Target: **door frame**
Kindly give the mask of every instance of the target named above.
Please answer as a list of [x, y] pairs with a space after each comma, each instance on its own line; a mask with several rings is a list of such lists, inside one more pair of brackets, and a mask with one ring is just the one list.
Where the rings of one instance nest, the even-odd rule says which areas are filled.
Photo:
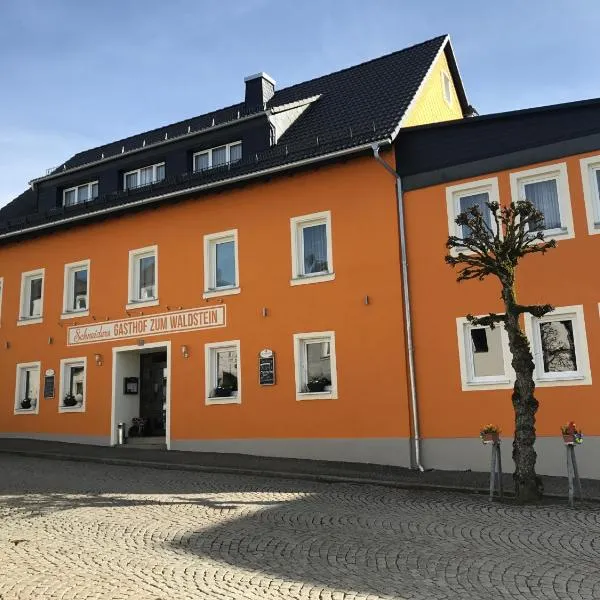
[[116, 368], [118, 353], [135, 351], [139, 352], [149, 348], [166, 350], [167, 356], [167, 364], [166, 368], [167, 372], [166, 401], [166, 423], [165, 438], [167, 450], [170, 450], [171, 442], [171, 340], [166, 341], [145, 343], [144, 345], [132, 345], [116, 347], [112, 347], [112, 372], [111, 427], [110, 443], [112, 447], [117, 444], [116, 417], [116, 394], [118, 382], [116, 380]]

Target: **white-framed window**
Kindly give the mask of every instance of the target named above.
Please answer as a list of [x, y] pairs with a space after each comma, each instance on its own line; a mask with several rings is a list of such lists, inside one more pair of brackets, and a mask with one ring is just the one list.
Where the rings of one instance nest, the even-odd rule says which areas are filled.
[[22, 273], [21, 285], [20, 310], [18, 325], [41, 323], [43, 318], [43, 311], [44, 277], [45, 271], [44, 268]]
[[63, 192], [63, 206], [71, 206], [77, 204], [84, 203], [96, 199], [98, 196], [98, 180], [66, 189]]
[[60, 374], [61, 376], [59, 390], [59, 412], [85, 412], [86, 402], [86, 379], [87, 361], [86, 357], [63, 359], [60, 362]]
[[507, 334], [502, 324], [498, 324], [494, 328], [472, 325], [465, 317], [460, 317], [456, 319], [462, 389], [464, 391], [469, 391], [487, 389], [506, 389], [512, 387], [514, 380], [514, 373], [511, 366], [511, 358]]
[[441, 75], [442, 81], [442, 87], [443, 97], [446, 103], [450, 106], [452, 105], [452, 81], [448, 73], [443, 70]]
[[600, 155], [584, 158], [580, 160], [581, 173], [589, 234], [600, 234]]
[[544, 231], [548, 238], [565, 239], [574, 238], [573, 222], [566, 163], [556, 164], [510, 173], [511, 194], [513, 202], [528, 200], [544, 215], [544, 223], [538, 227]]
[[242, 159], [242, 141], [237, 141], [232, 143], [194, 153], [193, 158], [193, 168], [194, 172], [202, 171], [227, 164], [237, 162]]
[[333, 280], [335, 276], [333, 268], [331, 211], [325, 211], [297, 217], [293, 217], [290, 221], [291, 229], [292, 272], [291, 285], [314, 283]]
[[238, 251], [238, 231], [235, 229], [204, 236], [204, 271], [205, 289], [203, 297], [208, 298], [224, 295], [236, 294], [240, 292], [239, 282]]
[[583, 307], [582, 305], [555, 308], [552, 312], [541, 318], [525, 314], [525, 325], [527, 334], [531, 343], [535, 366], [534, 377], [538, 386], [569, 385], [592, 385]]
[[130, 189], [152, 184], [156, 182], [161, 181], [165, 178], [165, 163], [162, 162], [124, 173], [123, 180], [124, 189]]
[[492, 202], [499, 202], [499, 191], [497, 178], [493, 177], [462, 184], [446, 187], [446, 198], [448, 225], [449, 235], [463, 238], [467, 236], [469, 232], [467, 226], [460, 226], [456, 224], [455, 220], [459, 214], [464, 212], [474, 206], [478, 207], [483, 216], [484, 220], [495, 234], [496, 228], [495, 221], [490, 210], [485, 204]]
[[90, 263], [89, 259], [82, 261], [66, 264], [64, 270], [63, 311], [61, 318], [71, 318], [85, 316], [89, 315], [89, 285]]
[[16, 378], [15, 393], [14, 414], [38, 414], [39, 410], [40, 388], [40, 378], [41, 364], [38, 360], [37, 362], [22, 363], [16, 364]]
[[129, 251], [129, 271], [128, 300], [127, 309], [134, 308], [140, 308], [146, 306], [155, 306], [159, 304], [158, 295], [158, 247], [157, 245]]
[[240, 340], [227, 341], [205, 344], [205, 401], [206, 405], [215, 404], [222, 404], [241, 403], [241, 377], [240, 354]]
[[296, 400], [323, 399], [334, 399], [338, 398], [337, 387], [337, 375], [335, 345], [335, 333], [331, 331], [323, 332], [299, 333], [293, 335], [294, 345]]

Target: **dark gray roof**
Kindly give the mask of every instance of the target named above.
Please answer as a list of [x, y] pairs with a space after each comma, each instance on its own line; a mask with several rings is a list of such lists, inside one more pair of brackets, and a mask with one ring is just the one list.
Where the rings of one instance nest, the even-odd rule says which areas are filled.
[[[34, 225], [63, 221], [65, 217], [94, 212], [108, 207], [132, 204], [143, 196], [175, 194], [207, 184], [211, 185], [305, 160], [316, 158], [377, 141], [390, 140], [397, 133], [400, 122], [440, 52], [445, 51], [464, 114], [468, 106], [448, 36], [445, 35], [349, 68], [276, 91], [266, 108], [272, 108], [320, 96], [282, 136], [276, 146], [229, 167], [196, 174], [187, 173], [139, 190], [119, 191], [84, 205], [53, 209], [44, 214], [32, 214], [19, 198], [0, 210], [0, 235], [14, 229], [25, 230]], [[76, 154], [57, 169], [55, 173], [63, 175], [71, 169], [83, 169], [86, 165], [118, 158], [127, 152], [151, 149], [154, 145], [226, 123], [251, 115], [244, 110], [244, 103], [232, 106], [136, 135]]]
[[486, 115], [461, 120], [402, 129], [397, 138], [396, 145], [398, 172], [402, 176], [405, 189], [413, 189], [548, 160], [575, 154], [596, 150], [600, 148], [600, 99], [586, 100]]

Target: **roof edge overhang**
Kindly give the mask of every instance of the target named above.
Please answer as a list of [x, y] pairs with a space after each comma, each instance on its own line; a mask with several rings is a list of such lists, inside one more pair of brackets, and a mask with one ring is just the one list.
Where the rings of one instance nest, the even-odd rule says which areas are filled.
[[270, 176], [281, 172], [290, 171], [314, 164], [333, 160], [344, 157], [371, 151], [374, 145], [391, 147], [392, 141], [389, 137], [381, 140], [368, 142], [352, 147], [282, 165], [277, 166], [214, 182], [185, 189], [149, 197], [132, 202], [104, 208], [82, 214], [5, 233], [0, 235], [1, 242], [29, 235], [38, 231], [50, 230], [67, 224], [91, 219], [113, 213], [124, 212], [129, 209], [157, 203], [166, 200], [221, 188], [230, 185]]

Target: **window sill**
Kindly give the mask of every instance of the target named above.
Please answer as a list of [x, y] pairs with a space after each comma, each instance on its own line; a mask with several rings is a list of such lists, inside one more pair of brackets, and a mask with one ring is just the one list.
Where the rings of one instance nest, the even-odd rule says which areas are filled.
[[462, 391], [480, 391], [502, 389], [508, 389], [514, 387], [514, 380], [505, 378], [493, 379], [485, 381], [468, 381], [463, 384]]
[[297, 401], [310, 400], [330, 400], [338, 398], [337, 393], [331, 392], [316, 392], [312, 393], [308, 392], [306, 393], [297, 393], [296, 398]]
[[76, 406], [70, 407], [59, 405], [59, 413], [84, 413], [85, 411], [85, 405], [80, 406]]
[[86, 317], [90, 315], [89, 310], [84, 310], [82, 311], [68, 311], [61, 314], [61, 319], [72, 319], [80, 317]]
[[238, 394], [238, 396], [220, 397], [211, 397], [205, 398], [205, 405], [209, 406], [210, 405], [214, 405], [237, 404], [241, 404], [241, 398]]
[[203, 299], [208, 299], [213, 298], [230, 295], [233, 295], [241, 293], [241, 287], [229, 287], [225, 288], [205, 291], [203, 294]]
[[36, 317], [32, 318], [22, 317], [17, 321], [17, 326], [23, 326], [28, 325], [39, 324], [43, 322], [43, 317]]
[[550, 377], [535, 377], [535, 384], [540, 387], [577, 385], [591, 385], [591, 376], [579, 373], [573, 374]]
[[151, 300], [135, 301], [131, 301], [125, 306], [126, 310], [132, 310], [140, 308], [151, 307], [159, 305], [159, 299], [153, 299]]
[[14, 411], [14, 415], [39, 414], [38, 413], [37, 406], [29, 409], [15, 408]]
[[308, 275], [294, 278], [290, 280], [290, 285], [294, 286], [299, 285], [318, 283], [322, 282], [331, 281], [335, 279], [335, 273], [324, 273], [326, 274]]

